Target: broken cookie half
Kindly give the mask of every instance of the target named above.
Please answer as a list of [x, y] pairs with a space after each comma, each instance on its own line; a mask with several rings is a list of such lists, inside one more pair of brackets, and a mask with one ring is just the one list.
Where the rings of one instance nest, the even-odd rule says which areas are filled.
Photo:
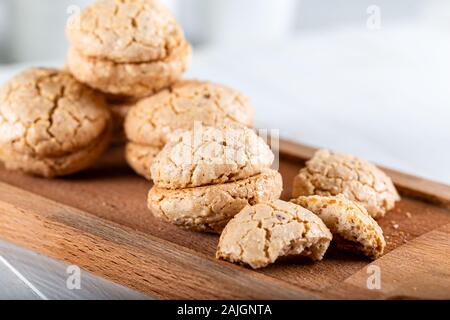
[[216, 258], [247, 265], [254, 269], [261, 268], [273, 263], [280, 257], [294, 255], [306, 256], [316, 261], [322, 259], [332, 239], [332, 235], [322, 220], [308, 210], [298, 205], [279, 200], [272, 202], [264, 203], [246, 207], [227, 224], [221, 236], [216, 254]]
[[386, 244], [384, 239], [382, 230], [375, 220], [371, 217], [363, 206], [340, 195], [335, 197], [315, 196], [302, 196], [290, 201], [311, 211], [320, 217], [336, 238], [344, 240], [337, 245], [340, 247], [360, 252], [373, 259], [380, 257], [383, 253]]

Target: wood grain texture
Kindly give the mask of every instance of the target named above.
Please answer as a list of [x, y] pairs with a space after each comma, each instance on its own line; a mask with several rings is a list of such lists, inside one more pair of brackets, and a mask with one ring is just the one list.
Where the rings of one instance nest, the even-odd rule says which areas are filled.
[[[230, 264], [219, 262], [211, 257], [201, 255], [150, 235], [145, 235], [128, 228], [102, 220], [86, 213], [2, 183], [0, 183], [0, 227], [2, 238], [23, 245], [52, 257], [60, 258], [119, 283], [123, 283], [140, 291], [150, 293], [160, 298], [248, 298], [253, 299], [288, 298], [313, 298], [315, 295], [268, 277], [253, 274], [250, 270], [242, 270]], [[279, 288], [279, 292], [273, 292], [274, 287]], [[224, 281], [215, 281], [220, 278]]]
[[[363, 257], [338, 251], [333, 247], [328, 251], [325, 259], [317, 264], [301, 258], [286, 258], [258, 272], [213, 259], [219, 236], [188, 232], [154, 218], [146, 207], [146, 196], [151, 184], [137, 176], [124, 165], [121, 149], [114, 149], [97, 166], [83, 173], [66, 178], [48, 181], [0, 169], [0, 197], [0, 237], [27, 247], [52, 257], [74, 263], [96, 274], [159, 298], [287, 298], [390, 298], [397, 288], [403, 288], [405, 280], [386, 277], [393, 288], [385, 291], [367, 290], [365, 282], [348, 280], [360, 273], [362, 278], [365, 269], [371, 262]], [[386, 258], [415, 240], [450, 223], [450, 214], [443, 204], [449, 188], [444, 185], [435, 200], [439, 206], [420, 200], [432, 191], [421, 192], [426, 184], [433, 190], [438, 186], [431, 182], [418, 182], [419, 188], [415, 188], [414, 180], [407, 180], [408, 188], [417, 193], [412, 198], [408, 192], [401, 202], [379, 222], [385, 232], [387, 243]], [[282, 151], [280, 169], [284, 179], [283, 199], [290, 199], [292, 179], [307, 158], [313, 154], [314, 149], [282, 141], [280, 147]], [[437, 297], [450, 296], [449, 289], [435, 287]], [[417, 261], [411, 256], [405, 256], [405, 262], [415, 267]], [[430, 297], [426, 295], [402, 291], [402, 295], [416, 297]], [[439, 256], [431, 254], [436, 259], [449, 259], [447, 251]], [[395, 274], [395, 265], [387, 265], [386, 270], [391, 274]], [[427, 268], [441, 272], [433, 263], [428, 263]], [[394, 180], [402, 175], [392, 172]], [[423, 281], [434, 280], [423, 275]]]
[[[381, 285], [380, 292], [389, 299], [449, 299], [450, 277], [450, 223], [423, 235], [394, 250], [371, 264], [379, 267], [381, 272]], [[345, 283], [360, 287], [367, 281], [367, 267], [345, 280]]]

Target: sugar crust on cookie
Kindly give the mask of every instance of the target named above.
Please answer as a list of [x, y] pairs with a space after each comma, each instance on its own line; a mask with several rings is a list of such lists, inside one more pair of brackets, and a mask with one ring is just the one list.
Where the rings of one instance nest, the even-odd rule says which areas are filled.
[[156, 186], [163, 188], [174, 189], [224, 183], [247, 178], [258, 174], [265, 168], [270, 168], [274, 160], [274, 154], [264, 140], [251, 129], [245, 128], [224, 128], [202, 127], [201, 130], [187, 131], [177, 135], [169, 141], [153, 162], [151, 169], [151, 176]]
[[357, 201], [364, 206], [373, 218], [378, 218], [383, 217], [388, 210], [394, 208], [395, 204], [400, 198], [398, 193], [389, 177], [374, 165], [367, 161], [348, 154], [337, 153], [326, 150], [319, 150], [311, 160], [307, 161], [305, 168], [301, 169], [298, 175], [294, 178], [293, 191], [293, 198], [310, 195], [334, 196], [340, 194], [342, 194], [351, 200]]
[[252, 127], [255, 110], [247, 98], [237, 91], [225, 86], [205, 81], [187, 80], [182, 80], [167, 89], [162, 91], [157, 94], [139, 101], [127, 117], [125, 124], [125, 128], [128, 139], [132, 142], [162, 147], [167, 143], [169, 135], [176, 130], [191, 130], [197, 120], [205, 126], [219, 127], [224, 125], [235, 126], [243, 126]]
[[104, 59], [119, 63], [136, 63], [162, 60], [172, 55], [174, 51], [185, 42], [183, 31], [169, 10], [158, 1], [140, 0], [99, 0], [82, 10], [80, 14], [68, 24], [66, 32], [69, 40], [76, 50], [85, 56]]
[[86, 167], [93, 163], [106, 147], [110, 139], [112, 127], [111, 116], [107, 108], [103, 97], [92, 90], [76, 81], [69, 73], [59, 70], [47, 68], [31, 68], [10, 79], [2, 88], [0, 94], [0, 156], [8, 168], [15, 168], [40, 175], [48, 176], [65, 175]]

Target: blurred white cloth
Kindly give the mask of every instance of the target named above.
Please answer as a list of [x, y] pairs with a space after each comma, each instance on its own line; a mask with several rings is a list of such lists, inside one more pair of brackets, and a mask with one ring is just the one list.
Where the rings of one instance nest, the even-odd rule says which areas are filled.
[[349, 152], [393, 168], [444, 182], [450, 183], [450, 50], [449, 33], [442, 33], [434, 29], [427, 29], [410, 26], [391, 27], [375, 31], [364, 29], [344, 29], [327, 32], [317, 32], [304, 34], [288, 43], [256, 48], [213, 49], [196, 53], [189, 76], [223, 82], [241, 90], [251, 97], [257, 109], [257, 126], [280, 129], [282, 136], [304, 143]]
[[[403, 25], [398, 27], [390, 26], [377, 31], [369, 31], [363, 27], [325, 32], [306, 33], [288, 42], [256, 47], [213, 48], [196, 51], [188, 76], [222, 82], [242, 91], [251, 98], [257, 109], [257, 127], [280, 129], [281, 136], [307, 144], [353, 153], [384, 165], [417, 175], [444, 182], [450, 183], [450, 49], [449, 34], [440, 31]], [[0, 68], [0, 82], [5, 80], [23, 66]]]

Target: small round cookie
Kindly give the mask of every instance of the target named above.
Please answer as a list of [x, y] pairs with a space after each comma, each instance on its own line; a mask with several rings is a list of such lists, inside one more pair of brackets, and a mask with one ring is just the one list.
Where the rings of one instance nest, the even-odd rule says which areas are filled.
[[348, 249], [353, 249], [375, 260], [382, 255], [386, 244], [384, 238], [382, 230], [376, 221], [370, 216], [365, 208], [357, 203], [346, 198], [342, 194], [334, 197], [310, 196], [306, 197], [302, 196], [290, 201], [311, 211], [322, 219], [331, 232], [350, 242], [354, 246], [344, 247]]
[[130, 112], [126, 119], [125, 126], [127, 137], [130, 141], [142, 144], [162, 147], [167, 143], [169, 135], [177, 130], [192, 130], [195, 122], [200, 122], [203, 126], [221, 127], [225, 125], [252, 127], [255, 110], [247, 98], [238, 92], [225, 86], [204, 81], [188, 80], [182, 80], [167, 89], [162, 91], [157, 94], [141, 100]]
[[[170, 135], [179, 130], [193, 130], [195, 122], [205, 126], [220, 127], [226, 126], [235, 127], [252, 127], [255, 110], [248, 99], [238, 92], [230, 88], [221, 85], [203, 81], [187, 80], [181, 80], [168, 89], [162, 91], [157, 94], [141, 100], [130, 110], [125, 121], [125, 131], [128, 139], [131, 143], [149, 147], [162, 149], [167, 142]], [[129, 163], [133, 167], [143, 168], [148, 165], [147, 164]], [[151, 174], [146, 172], [144, 176], [148, 176]], [[138, 173], [143, 171], [139, 169]]]
[[161, 150], [159, 147], [155, 147], [137, 144], [138, 143], [127, 143], [125, 150], [126, 161], [135, 172], [144, 177], [148, 180], [151, 180], [151, 171], [150, 169], [154, 159], [158, 155]]
[[274, 170], [266, 169], [260, 174], [247, 179], [237, 181], [223, 184], [176, 190], [171, 190], [154, 187], [150, 190], [148, 198], [148, 207], [156, 217], [163, 219], [178, 226], [195, 231], [220, 233], [229, 220], [246, 206], [278, 199], [282, 191], [282, 179], [280, 174]]
[[177, 189], [224, 183], [244, 179], [258, 174], [265, 168], [270, 168], [274, 160], [274, 154], [264, 140], [251, 129], [245, 128], [220, 128], [197, 126], [194, 130], [176, 134], [166, 145], [153, 162], [151, 169], [151, 174], [154, 184], [160, 188]]
[[306, 256], [316, 261], [322, 259], [332, 239], [332, 235], [321, 219], [306, 209], [292, 203], [277, 200], [270, 203], [264, 203], [246, 207], [227, 224], [221, 236], [216, 254], [216, 258], [247, 265], [255, 269], [265, 267], [274, 262], [280, 257], [294, 255]]
[[95, 57], [105, 59], [119, 63], [136, 63], [149, 61], [162, 60], [171, 56], [173, 51], [185, 42], [183, 31], [169, 10], [156, 0], [100, 0], [93, 3], [81, 11], [78, 17], [68, 24], [66, 32], [70, 42], [75, 49], [85, 56]]
[[60, 70], [40, 68], [33, 68], [25, 71], [16, 76], [6, 83], [0, 92], [0, 159], [8, 169], [20, 170], [28, 173], [46, 177], [53, 177], [71, 174], [86, 168], [93, 164], [108, 146], [111, 137], [112, 125], [111, 116], [103, 97], [92, 90], [76, 81], [70, 74]]
[[306, 167], [300, 170], [299, 174], [295, 177], [293, 187], [293, 198], [310, 195], [333, 196], [342, 194], [351, 200], [356, 201], [363, 205], [372, 217], [376, 219], [384, 216], [386, 212], [394, 208], [396, 201], [401, 199], [390, 178], [373, 164], [369, 162], [351, 155], [333, 152], [326, 150], [318, 150], [313, 158], [306, 163]]
[[191, 48], [185, 39], [183, 31], [173, 16], [158, 0], [100, 0], [85, 8], [79, 15], [68, 24], [66, 32], [71, 46], [68, 57], [68, 67], [77, 79], [103, 92], [115, 95], [141, 97], [162, 89], [181, 77], [190, 61]]

